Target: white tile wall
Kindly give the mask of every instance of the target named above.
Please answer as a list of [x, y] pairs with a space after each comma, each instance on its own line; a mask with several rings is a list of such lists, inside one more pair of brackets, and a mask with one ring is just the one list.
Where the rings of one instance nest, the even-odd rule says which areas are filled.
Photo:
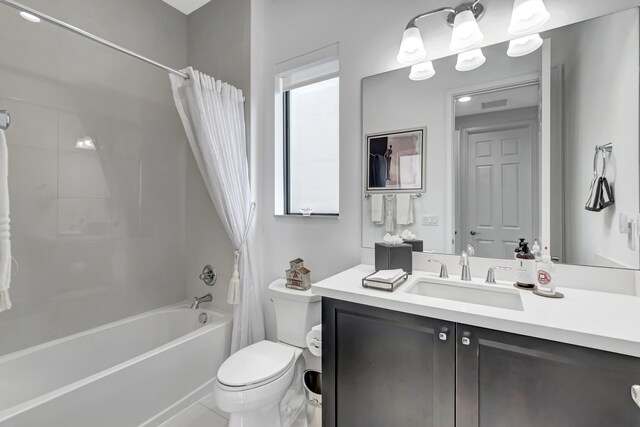
[[[47, 24], [32, 24], [20, 18], [15, 10], [0, 5], [0, 45], [4, 46], [0, 61], [0, 109], [9, 109], [13, 118], [8, 134], [13, 254], [21, 266], [11, 285], [13, 308], [0, 314], [0, 355], [185, 299], [185, 185], [187, 144], [173, 101], [166, 73]], [[32, 0], [29, 5], [179, 68], [186, 63], [187, 30], [185, 16], [156, 0], [98, 0], [88, 3], [76, 0]], [[96, 141], [96, 151], [80, 150], [74, 146], [78, 137], [89, 135]]]

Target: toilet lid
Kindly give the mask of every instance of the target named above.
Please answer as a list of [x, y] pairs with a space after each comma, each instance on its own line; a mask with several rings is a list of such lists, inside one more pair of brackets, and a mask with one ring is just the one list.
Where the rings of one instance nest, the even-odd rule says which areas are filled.
[[294, 361], [295, 352], [293, 348], [280, 344], [269, 341], [262, 341], [245, 348], [231, 355], [221, 366], [218, 371], [218, 381], [225, 385], [235, 387], [240, 387], [263, 382], [273, 378], [278, 377], [290, 367]]

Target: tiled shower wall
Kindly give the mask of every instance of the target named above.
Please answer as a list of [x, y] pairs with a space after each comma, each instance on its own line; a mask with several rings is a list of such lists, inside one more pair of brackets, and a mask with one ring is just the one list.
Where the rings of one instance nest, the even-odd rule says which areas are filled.
[[[185, 299], [184, 272], [187, 142], [173, 102], [167, 73], [43, 22], [37, 24], [24, 21], [14, 10], [0, 4], [0, 108], [9, 110], [14, 121], [6, 134], [9, 145], [9, 176], [13, 254], [19, 266], [11, 283], [12, 310], [0, 314], [0, 355]], [[92, 0], [23, 0], [29, 5], [178, 69], [186, 64], [187, 18], [159, 0]], [[95, 141], [95, 150], [76, 149], [76, 140], [87, 137]]]

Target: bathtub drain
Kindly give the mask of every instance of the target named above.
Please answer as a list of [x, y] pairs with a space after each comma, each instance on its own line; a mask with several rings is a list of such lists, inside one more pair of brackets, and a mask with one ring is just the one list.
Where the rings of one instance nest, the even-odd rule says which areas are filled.
[[208, 319], [208, 315], [204, 312], [201, 312], [203, 313], [200, 313], [199, 318], [200, 323], [204, 324], [207, 323]]

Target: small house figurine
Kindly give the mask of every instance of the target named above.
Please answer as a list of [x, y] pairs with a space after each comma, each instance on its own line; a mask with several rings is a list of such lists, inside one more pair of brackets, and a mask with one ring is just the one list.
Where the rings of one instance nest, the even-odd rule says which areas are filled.
[[294, 260], [290, 261], [290, 269], [286, 271], [286, 281], [287, 279], [286, 287], [292, 289], [304, 291], [311, 289], [310, 270], [304, 267], [304, 261], [299, 258]]

